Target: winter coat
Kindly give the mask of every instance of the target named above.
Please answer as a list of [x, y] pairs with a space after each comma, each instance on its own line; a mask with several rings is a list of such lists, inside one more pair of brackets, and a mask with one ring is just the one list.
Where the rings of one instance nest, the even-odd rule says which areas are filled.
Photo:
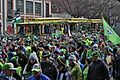
[[114, 65], [114, 69], [116, 73], [115, 72], [115, 76], [116, 80], [119, 80], [120, 78], [120, 55], [116, 56], [118, 57], [115, 57]]
[[83, 80], [87, 80], [88, 72], [89, 66], [86, 66], [83, 71]]
[[29, 61], [25, 66], [23, 71], [23, 75], [26, 76], [30, 76], [32, 73], [32, 71], [31, 71], [33, 67], [33, 65], [37, 63], [37, 59], [33, 58], [35, 59], [35, 62], [33, 63], [30, 62], [30, 59]]
[[86, 54], [87, 56], [87, 51], [83, 51], [81, 55], [81, 61], [80, 62], [84, 65], [85, 64]]
[[47, 75], [41, 74], [40, 73], [39, 78], [35, 78], [33, 75], [29, 77], [29, 79], [27, 80], [52, 80], [50, 79], [46, 76]]
[[87, 52], [87, 57], [91, 57], [92, 53], [92, 49], [89, 49]]
[[56, 80], [57, 74], [57, 69], [53, 62], [51, 61], [47, 62], [41, 62], [42, 73], [49, 77], [51, 80]]
[[8, 76], [3, 73], [0, 73], [0, 80], [18, 80], [16, 79], [12, 76]]
[[88, 80], [109, 80], [109, 77], [108, 70], [104, 63], [100, 60], [96, 61], [98, 62], [92, 62], [89, 67], [88, 74]]
[[18, 58], [18, 62], [21, 66], [23, 70], [26, 64], [27, 64], [28, 60], [27, 56], [21, 52], [22, 53], [17, 54]]
[[72, 78], [70, 72], [66, 69], [62, 69], [64, 70], [59, 71], [57, 77], [57, 79], [55, 80], [72, 80]]
[[82, 71], [79, 65], [79, 64], [76, 63], [74, 67], [72, 68], [70, 72], [71, 72], [71, 74], [72, 80], [82, 80]]

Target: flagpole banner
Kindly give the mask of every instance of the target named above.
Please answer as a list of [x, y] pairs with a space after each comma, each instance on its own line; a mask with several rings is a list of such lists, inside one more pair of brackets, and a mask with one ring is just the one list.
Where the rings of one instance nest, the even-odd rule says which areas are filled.
[[111, 41], [114, 45], [116, 44], [120, 44], [120, 38], [117, 34], [110, 26], [105, 20], [106, 19], [102, 18], [103, 22], [104, 34], [106, 36], [107, 40]]
[[16, 23], [19, 23], [21, 19], [21, 17], [19, 13], [16, 17], [16, 21], [15, 19]]

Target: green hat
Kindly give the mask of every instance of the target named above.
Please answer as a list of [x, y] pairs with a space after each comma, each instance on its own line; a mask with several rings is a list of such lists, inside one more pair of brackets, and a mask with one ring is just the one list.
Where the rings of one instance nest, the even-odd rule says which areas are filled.
[[14, 57], [13, 56], [12, 61], [17, 62], [18, 62], [18, 57], [16, 57], [18, 56]]
[[61, 48], [60, 53], [64, 53], [65, 54], [66, 53], [66, 49], [62, 49]]
[[5, 63], [3, 66], [3, 70], [15, 70], [18, 69], [13, 67], [15, 66], [11, 63]]
[[39, 64], [34, 64], [32, 70], [33, 71], [40, 72], [41, 70], [41, 68]]
[[59, 56], [57, 59], [58, 64], [64, 66], [66, 66], [66, 61], [65, 57]]
[[98, 57], [99, 56], [99, 52], [98, 51], [94, 51], [93, 53], [92, 51], [92, 57]]

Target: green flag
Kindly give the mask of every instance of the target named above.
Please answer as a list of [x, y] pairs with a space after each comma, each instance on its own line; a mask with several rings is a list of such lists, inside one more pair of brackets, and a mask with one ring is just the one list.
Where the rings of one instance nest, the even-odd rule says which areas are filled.
[[106, 19], [102, 18], [103, 20], [104, 35], [108, 38], [107, 39], [113, 43], [115, 46], [115, 44], [119, 44], [120, 42], [120, 38], [110, 26], [105, 20]]

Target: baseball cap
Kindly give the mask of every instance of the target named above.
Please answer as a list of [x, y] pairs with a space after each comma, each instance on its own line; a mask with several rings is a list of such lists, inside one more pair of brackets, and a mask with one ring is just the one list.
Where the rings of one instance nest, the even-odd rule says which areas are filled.
[[16, 70], [18, 69], [13, 67], [15, 66], [11, 63], [5, 63], [3, 66], [3, 70]]
[[92, 51], [92, 57], [98, 57], [99, 56], [99, 52], [98, 51], [94, 51], [93, 53]]
[[32, 70], [32, 71], [36, 71], [37, 72], [41, 71], [41, 69], [40, 64], [34, 64]]
[[98, 44], [95, 44], [91, 47], [95, 48], [98, 48]]
[[76, 63], [76, 56], [74, 55], [70, 55], [68, 59], [74, 61], [72, 62]]

